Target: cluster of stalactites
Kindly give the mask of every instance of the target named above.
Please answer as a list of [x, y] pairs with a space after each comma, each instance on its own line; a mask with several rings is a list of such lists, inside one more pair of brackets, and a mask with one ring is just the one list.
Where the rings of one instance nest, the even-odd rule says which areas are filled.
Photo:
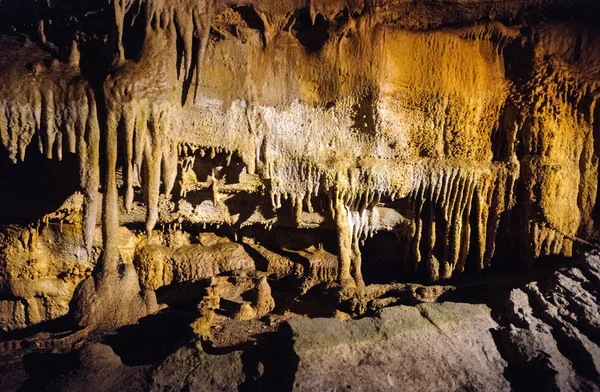
[[[519, 168], [511, 165], [493, 165], [485, 169], [458, 167], [446, 167], [417, 175], [414, 187], [409, 196], [414, 213], [414, 231], [412, 239], [414, 266], [415, 270], [423, 264], [429, 278], [434, 281], [449, 278], [455, 273], [464, 273], [467, 257], [472, 254], [477, 263], [476, 268], [481, 269], [488, 268], [495, 252], [496, 236], [501, 214], [515, 205], [514, 190]], [[471, 243], [472, 238], [476, 238], [476, 243]]]
[[314, 212], [313, 206], [311, 201], [312, 197], [319, 195], [322, 190], [322, 180], [325, 173], [318, 166], [305, 161], [295, 162], [283, 162], [278, 160], [268, 167], [270, 171], [269, 175], [271, 179], [270, 194], [271, 203], [274, 210], [278, 210], [282, 205], [282, 200], [290, 200], [293, 208], [294, 218], [298, 225], [302, 225], [302, 212], [305, 210], [310, 213]]
[[463, 31], [460, 31], [461, 36], [467, 39], [475, 41], [491, 41], [495, 43], [496, 51], [498, 55], [502, 54], [507, 46], [520, 36], [520, 31], [517, 29], [509, 27], [497, 22], [492, 22], [492, 23], [475, 26], [471, 26], [467, 29]]
[[186, 82], [191, 82], [195, 77], [196, 87], [194, 91], [194, 100], [197, 95], [197, 85], [209, 37], [211, 23], [214, 11], [213, 0], [108, 0], [114, 5], [115, 19], [119, 37], [119, 54], [121, 61], [125, 60], [122, 42], [125, 16], [133, 7], [137, 10], [133, 19], [134, 23], [144, 5], [145, 9], [146, 29], [175, 29], [183, 43], [183, 53], [182, 70], [177, 70]]
[[100, 134], [94, 94], [86, 81], [79, 76], [78, 60], [79, 56], [75, 43], [71, 55], [71, 63], [63, 64], [55, 60], [47, 67], [41, 63], [32, 64], [31, 70], [23, 69], [24, 74], [17, 86], [11, 85], [10, 81], [0, 89], [0, 142], [8, 150], [10, 158], [15, 162], [24, 160], [27, 147], [37, 134], [37, 141], [40, 152], [48, 159], [56, 158], [61, 161], [64, 153], [77, 154], [79, 158], [81, 185], [84, 194], [83, 239], [89, 254], [93, 241], [97, 211], [97, 196], [99, 185], [99, 144]]
[[174, 135], [177, 129], [175, 123], [177, 116], [173, 111], [177, 109], [170, 105], [165, 103], [158, 104], [144, 101], [138, 102], [131, 101], [116, 107], [109, 106], [108, 126], [113, 128], [122, 130], [123, 139], [117, 141], [124, 154], [123, 175], [125, 190], [124, 204], [127, 211], [131, 211], [134, 198], [134, 185], [142, 185], [147, 208], [146, 227], [150, 234], [158, 219], [158, 208], [161, 184], [164, 188], [164, 193], [168, 198], [173, 188], [177, 177], [178, 167], [178, 145]]
[[[114, 254], [116, 259], [118, 254], [115, 240], [118, 227], [118, 209], [116, 183], [116, 172], [117, 166], [116, 151], [123, 149], [124, 161], [123, 168], [125, 188], [124, 204], [127, 211], [131, 211], [134, 197], [134, 186], [136, 181], [142, 185], [147, 209], [146, 228], [150, 236], [159, 216], [160, 185], [164, 184], [164, 193], [168, 196], [171, 192], [176, 181], [178, 166], [178, 145], [174, 136], [178, 127], [172, 123], [179, 117], [177, 112], [180, 108], [172, 98], [160, 99], [145, 98], [136, 95], [129, 100], [125, 99], [130, 93], [126, 80], [124, 89], [121, 84], [122, 80], [117, 78], [104, 84], [107, 107], [107, 171], [104, 220], [103, 225], [106, 253]], [[119, 54], [125, 76], [129, 66], [125, 60], [122, 42], [125, 15], [137, 6], [134, 22], [144, 6], [145, 10], [147, 39], [150, 30], [176, 32], [183, 41], [183, 59], [182, 64], [184, 80], [190, 83], [194, 75], [197, 81], [207, 44], [212, 11], [211, 2], [185, 0], [171, 1], [149, 0], [112, 0], [119, 39]], [[194, 50], [194, 39], [198, 43]], [[181, 78], [181, 68], [177, 74]], [[166, 55], [162, 49], [160, 55]], [[180, 89], [185, 94], [186, 88]], [[196, 63], [192, 64], [195, 57]]]
[[560, 231], [542, 222], [530, 221], [528, 229], [531, 240], [532, 248], [532, 255], [537, 258], [537, 257], [549, 255], [563, 255], [568, 257], [572, 256], [572, 249], [574, 236], [566, 235]]
[[[404, 197], [406, 192], [408, 176], [398, 175], [398, 173], [407, 173], [411, 171], [411, 166], [381, 161], [372, 167], [355, 162], [350, 164], [345, 169], [340, 169], [340, 162], [333, 167], [326, 167], [306, 160], [296, 159], [279, 159], [274, 160], [269, 166], [269, 173], [270, 182], [269, 191], [272, 206], [274, 210], [281, 208], [283, 200], [290, 200], [297, 223], [301, 223], [301, 214], [305, 211], [309, 213], [315, 212], [311, 202], [312, 198], [321, 195], [330, 195], [330, 202], [334, 197], [340, 199], [341, 203], [353, 211], [364, 211], [377, 205], [381, 199], [393, 199]], [[333, 216], [334, 206], [330, 203], [330, 210]]]
[[478, 269], [489, 268], [495, 250], [496, 236], [501, 214], [514, 206], [514, 188], [519, 169], [514, 165], [494, 164], [481, 168], [454, 166], [449, 164], [435, 169], [426, 165], [412, 170], [412, 183], [407, 195], [401, 191], [402, 187], [383, 186], [375, 180], [376, 176], [364, 178], [357, 176], [360, 182], [349, 181], [347, 176], [337, 175], [337, 185], [329, 190], [331, 213], [337, 229], [339, 252], [339, 274], [342, 282], [350, 280], [361, 281], [360, 267], [361, 263], [360, 243], [375, 233], [380, 227], [379, 211], [376, 207], [382, 199], [406, 198], [411, 204], [413, 225], [407, 236], [412, 252], [413, 271], [424, 268], [429, 279], [433, 281], [450, 278], [454, 273], [463, 273], [468, 255], [474, 255]]
[[[589, 213], [592, 209], [597, 190], [591, 181], [595, 182], [598, 168], [594, 140], [597, 136], [594, 128], [596, 108], [599, 92], [599, 83], [584, 77], [575, 70], [566, 67], [564, 63], [550, 59], [549, 65], [540, 65], [538, 71], [524, 87], [518, 97], [524, 113], [522, 121], [522, 138], [526, 164], [536, 168], [526, 170], [532, 173], [525, 179], [534, 185], [549, 178], [548, 173], [567, 168], [573, 176], [562, 174], [559, 183], [533, 188], [532, 197], [537, 203], [529, 203], [526, 210], [528, 239], [528, 244], [533, 257], [552, 255], [572, 256], [572, 244], [580, 229], [591, 226], [592, 221]], [[552, 200], [557, 205], [549, 209], [543, 201], [544, 195], [552, 195], [550, 189], [556, 189], [562, 193], [559, 200]], [[572, 206], [578, 205], [576, 211], [557, 206], [570, 198]]]
[[338, 278], [344, 284], [351, 282], [362, 283], [361, 258], [359, 243], [373, 234], [378, 226], [377, 211], [373, 209], [379, 202], [382, 197], [393, 197], [402, 188], [402, 184], [393, 185], [385, 170], [370, 170], [359, 165], [352, 165], [344, 170], [337, 171], [333, 168], [324, 168], [306, 161], [295, 161], [285, 162], [277, 159], [272, 165], [270, 194], [272, 206], [276, 210], [280, 208], [282, 200], [290, 200], [295, 221], [299, 227], [303, 226], [302, 215], [304, 211], [313, 213], [312, 198], [322, 194], [329, 195], [330, 212], [336, 228], [338, 240]]

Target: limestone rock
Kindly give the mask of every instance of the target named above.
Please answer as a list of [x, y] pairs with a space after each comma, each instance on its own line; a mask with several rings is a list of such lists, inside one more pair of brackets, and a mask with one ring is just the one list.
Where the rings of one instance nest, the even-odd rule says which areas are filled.
[[121, 359], [110, 346], [99, 343], [91, 343], [83, 347], [77, 354], [77, 358], [79, 366], [61, 377], [50, 385], [43, 385], [48, 390], [76, 390], [85, 389], [92, 392], [99, 392], [109, 390], [133, 391], [142, 389], [143, 379], [138, 369], [123, 365]]
[[211, 355], [195, 347], [189, 348], [183, 347], [168, 358], [152, 373], [149, 391], [178, 391], [182, 389], [210, 391], [237, 391], [239, 385], [243, 384], [245, 377], [243, 366], [242, 353], [237, 351], [222, 355]]
[[497, 391], [509, 389], [509, 385], [502, 375], [507, 362], [498, 354], [490, 329], [498, 327], [490, 315], [490, 310], [482, 305], [445, 303], [441, 304], [424, 304], [413, 307], [400, 306], [384, 309], [376, 318], [342, 321], [327, 319], [293, 319], [288, 322], [294, 337], [293, 349], [298, 358], [298, 367], [292, 390], [304, 391], [334, 389], [351, 389], [380, 391], [403, 390], [441, 390], [471, 389]]
[[265, 316], [271, 312], [275, 307], [275, 301], [271, 294], [271, 289], [268, 283], [267, 278], [263, 276], [259, 281], [256, 288], [256, 298], [254, 306], [256, 310], [256, 316], [260, 318]]
[[[418, 4], [387, 2], [377, 7], [353, 2], [312, 2], [307, 9], [295, 3], [251, 2], [240, 7], [222, 2], [151, 2], [132, 0], [114, 5], [108, 25], [116, 26], [114, 64], [102, 70], [101, 95], [85, 73], [86, 53], [70, 38], [62, 57], [3, 36], [2, 87], [0, 91], [2, 145], [12, 162], [24, 161], [27, 147], [36, 139], [43, 155], [60, 159], [68, 152], [79, 156], [83, 199], [82, 236], [89, 252], [96, 222], [101, 163], [104, 172], [102, 217], [112, 226], [105, 229], [107, 243], [117, 240], [119, 216], [130, 223], [143, 223], [150, 237], [157, 224], [229, 226], [234, 233], [251, 225], [336, 230], [338, 267], [321, 267], [323, 279], [362, 285], [362, 242], [380, 231], [393, 231], [402, 238], [404, 271], [435, 281], [504, 263], [496, 254], [497, 243], [508, 243], [525, 262], [548, 255], [572, 256], [573, 242], [592, 233], [598, 171], [594, 139], [597, 114], [598, 57], [597, 29], [585, 22], [552, 20], [525, 26], [506, 22], [539, 12], [551, 12], [563, 0], [532, 1], [531, 8], [517, 2], [446, 4], [435, 10]], [[146, 19], [133, 18], [134, 9], [145, 3]], [[38, 22], [41, 45], [52, 41]], [[137, 30], [124, 27], [126, 18], [135, 19]], [[103, 96], [102, 116], [98, 115], [96, 96]], [[594, 8], [591, 1], [575, 1], [583, 9]], [[119, 211], [118, 187], [122, 187], [123, 211]], [[123, 41], [137, 42], [129, 54]]]
[[5, 299], [0, 300], [0, 306], [3, 310], [0, 314], [0, 330], [8, 331], [33, 325], [65, 316], [69, 311], [69, 303], [77, 284], [89, 275], [93, 266], [85, 257], [86, 252], [80, 239], [81, 234], [73, 224], [47, 226], [41, 229], [16, 226], [5, 228], [0, 236], [0, 291]]
[[600, 256], [595, 252], [587, 255], [575, 266], [561, 269], [553, 274], [543, 286], [535, 282], [529, 284], [522, 289], [514, 289], [507, 300], [506, 314], [509, 324], [499, 330], [500, 350], [509, 363], [507, 374], [516, 387], [525, 388], [537, 387], [547, 390], [595, 390], [598, 379], [598, 364], [600, 349], [597, 343], [599, 309], [596, 300], [590, 300], [591, 296], [597, 296], [600, 276], [594, 274], [600, 265]]
[[97, 281], [91, 277], [82, 282], [77, 288], [73, 296], [72, 313], [74, 318], [80, 326], [103, 330], [114, 329], [124, 325], [133, 324], [143, 317], [158, 310], [155, 293], [151, 291], [143, 293], [139, 285], [138, 278], [132, 265], [122, 265], [122, 275], [106, 275]]
[[[572, 257], [579, 247], [589, 247], [597, 221], [600, 31], [594, 22], [600, 14], [596, 0], [535, 0], [428, 2], [327, 0], [162, 1], [128, 0], [91, 4], [69, 0], [53, 3], [28, 0], [0, 3], [0, 24], [7, 27], [0, 36], [0, 95], [1, 199], [19, 200], [19, 186], [27, 178], [14, 165], [32, 164], [32, 173], [57, 164], [57, 174], [73, 168], [73, 179], [55, 174], [55, 189], [39, 193], [45, 207], [40, 217], [11, 210], [7, 224], [22, 220], [29, 224], [25, 234], [9, 233], [10, 249], [0, 264], [2, 329], [23, 328], [65, 315], [68, 300], [77, 284], [76, 312], [103, 309], [97, 318], [110, 317], [119, 296], [131, 303], [130, 322], [143, 312], [141, 289], [151, 291], [170, 284], [194, 282], [222, 274], [253, 270], [307, 278], [306, 291], [323, 283], [341, 285], [340, 296], [353, 301], [364, 292], [369, 268], [378, 269], [379, 254], [365, 251], [372, 236], [385, 236], [397, 263], [387, 283], [415, 279], [429, 283], [487, 270], [528, 266], [547, 257]], [[598, 323], [591, 315], [594, 295], [554, 303], [543, 296], [543, 288], [532, 285], [525, 291], [545, 312], [544, 320], [587, 351]], [[32, 244], [38, 235], [36, 219], [46, 226], [69, 224], [65, 233], [41, 233], [42, 245]], [[565, 291], [580, 291], [581, 276], [565, 274], [557, 284]], [[269, 237], [269, 230], [288, 230], [297, 239], [284, 245]], [[582, 317], [589, 320], [581, 333], [563, 325]], [[129, 228], [143, 228], [147, 238], [143, 245]], [[118, 270], [134, 259], [140, 283], [129, 269]], [[320, 243], [295, 247], [316, 233]], [[266, 300], [255, 309], [260, 316], [272, 305]], [[94, 247], [99, 223], [102, 228], [101, 245]], [[69, 197], [58, 192], [64, 188], [80, 194]], [[598, 367], [597, 353], [590, 351], [594, 370]], [[87, 275], [103, 253], [92, 278]], [[390, 305], [384, 298], [375, 307]], [[356, 301], [362, 313], [367, 304]]]
[[160, 245], [150, 245], [143, 248], [138, 254], [134, 262], [139, 276], [141, 286], [147, 289], [154, 290], [173, 283], [192, 282], [213, 277], [225, 272], [234, 271], [251, 271], [255, 269], [255, 262], [247, 253], [242, 245], [226, 240], [222, 240], [209, 246], [190, 244], [174, 248], [170, 248]]
[[257, 312], [255, 308], [251, 305], [248, 303], [243, 302], [245, 303], [240, 304], [239, 307], [238, 311], [234, 314], [233, 318], [236, 320], [245, 321], [255, 319], [257, 316]]

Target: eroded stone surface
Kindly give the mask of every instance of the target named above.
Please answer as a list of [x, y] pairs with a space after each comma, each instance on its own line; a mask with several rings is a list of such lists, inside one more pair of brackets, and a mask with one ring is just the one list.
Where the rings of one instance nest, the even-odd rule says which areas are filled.
[[490, 316], [490, 310], [484, 306], [463, 304], [444, 303], [440, 304], [425, 304], [414, 307], [395, 307], [382, 310], [378, 317], [344, 322], [326, 319], [304, 320], [293, 320], [289, 322], [294, 335], [294, 350], [299, 357], [298, 371], [294, 383], [294, 390], [359, 389], [382, 390], [426, 389], [431, 390], [467, 389], [486, 390], [509, 390], [509, 385], [502, 375], [506, 363], [498, 353], [490, 330], [498, 327]]

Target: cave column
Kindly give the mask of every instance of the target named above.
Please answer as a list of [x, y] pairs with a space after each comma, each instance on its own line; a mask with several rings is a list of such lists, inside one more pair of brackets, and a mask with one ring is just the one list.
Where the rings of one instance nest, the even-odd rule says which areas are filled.
[[355, 285], [351, 275], [352, 253], [352, 236], [348, 217], [348, 213], [344, 204], [337, 190], [333, 200], [334, 214], [334, 218], [337, 231], [338, 253], [338, 281], [342, 286]]
[[359, 245], [359, 240], [355, 235], [352, 240], [352, 247], [351, 251], [352, 261], [352, 267], [356, 283], [360, 286], [364, 286], [364, 281], [362, 275], [362, 259], [360, 250]]
[[109, 112], [107, 120], [106, 143], [106, 170], [104, 180], [104, 189], [102, 222], [103, 234], [103, 244], [104, 252], [102, 260], [102, 273], [107, 274], [116, 273], [120, 257], [118, 246], [118, 231], [119, 227], [118, 214], [118, 195], [116, 179], [117, 153], [117, 145], [118, 139], [117, 130], [119, 121], [114, 111], [109, 106]]

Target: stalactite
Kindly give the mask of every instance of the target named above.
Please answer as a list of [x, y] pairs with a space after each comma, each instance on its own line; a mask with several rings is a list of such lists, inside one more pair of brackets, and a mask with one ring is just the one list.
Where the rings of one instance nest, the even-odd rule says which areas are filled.
[[[158, 208], [161, 186], [164, 185], [164, 193], [168, 198], [176, 181], [178, 156], [177, 128], [178, 108], [175, 100], [176, 63], [173, 59], [176, 53], [176, 39], [174, 26], [162, 23], [164, 29], [147, 31], [144, 46], [145, 55], [138, 62], [124, 61], [116, 71], [105, 81], [105, 93], [109, 128], [108, 133], [122, 131], [122, 136], [115, 139], [113, 147], [123, 151], [124, 160], [123, 165], [125, 194], [124, 203], [127, 212], [132, 210], [134, 191], [134, 176], [141, 184], [147, 209], [146, 220], [146, 229], [150, 236], [159, 216]], [[130, 78], [142, 76], [143, 82], [136, 84], [144, 87], [132, 87]], [[115, 236], [111, 231], [106, 231], [104, 236]], [[106, 169], [114, 172], [117, 166], [111, 166]], [[138, 72], [142, 68], [146, 72]]]
[[[146, 11], [146, 31], [164, 29], [175, 29], [183, 42], [183, 68], [184, 82], [191, 84], [194, 77], [196, 81], [194, 88], [194, 102], [197, 97], [199, 80], [208, 42], [211, 22], [214, 12], [214, 0], [175, 0], [171, 1], [163, 0], [109, 0], [113, 5], [118, 37], [119, 58], [121, 62], [126, 61], [122, 42], [125, 16], [133, 6], [137, 5], [139, 13], [143, 4]], [[187, 97], [187, 89], [182, 91], [184, 104]], [[196, 48], [193, 47], [194, 38], [196, 38], [197, 44]], [[193, 63], [195, 50], [197, 59], [194, 65]]]
[[[486, 169], [480, 170], [464, 167], [443, 167], [439, 169], [425, 167], [414, 175], [414, 186], [409, 195], [415, 218], [415, 232], [412, 240], [416, 271], [423, 259], [426, 263], [425, 267], [430, 280], [446, 279], [464, 271], [468, 256], [473, 253], [478, 262], [478, 268], [487, 268], [493, 256], [496, 233], [501, 213], [512, 206], [508, 204], [513, 197], [513, 182], [518, 176], [518, 168], [500, 165], [492, 165]], [[472, 230], [476, 231], [477, 243], [472, 244]], [[439, 224], [443, 227], [443, 236], [437, 236]], [[471, 225], [474, 216], [477, 225]], [[428, 253], [423, 255], [423, 249]]]
[[93, 92], [84, 79], [80, 76], [79, 61], [80, 57], [77, 44], [73, 41], [68, 64], [52, 60], [47, 67], [42, 61], [34, 62], [28, 72], [25, 67], [17, 70], [22, 73], [13, 76], [11, 81], [0, 88], [0, 141], [9, 152], [9, 156], [13, 162], [25, 160], [25, 151], [36, 134], [40, 151], [48, 159], [54, 158], [61, 160], [65, 152], [78, 154], [80, 164], [80, 181], [84, 199], [82, 230], [83, 241], [89, 255], [93, 241], [97, 211], [97, 197], [99, 185], [99, 156], [100, 130], [96, 110], [96, 103]]

